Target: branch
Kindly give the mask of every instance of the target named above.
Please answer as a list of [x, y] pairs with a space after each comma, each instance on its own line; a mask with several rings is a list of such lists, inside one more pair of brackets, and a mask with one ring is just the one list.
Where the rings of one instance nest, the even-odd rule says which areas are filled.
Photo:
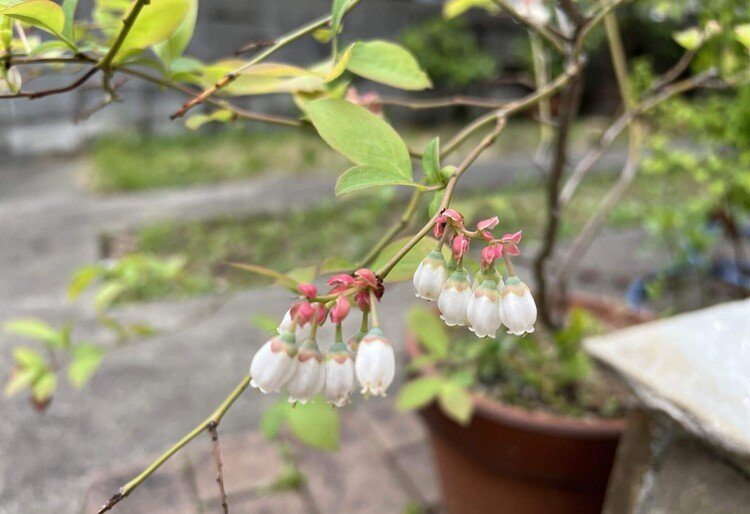
[[108, 511], [115, 505], [126, 497], [161, 466], [165, 462], [202, 432], [212, 426], [217, 427], [224, 415], [234, 402], [242, 393], [250, 383], [251, 378], [249, 375], [244, 377], [230, 394], [214, 412], [180, 440], [171, 447], [136, 477], [126, 484], [105, 504], [100, 509], [97, 514], [102, 514]]
[[8, 95], [0, 95], [0, 100], [5, 99], [24, 98], [35, 99], [58, 94], [66, 93], [76, 89], [85, 83], [97, 73], [97, 67], [92, 67], [83, 75], [72, 83], [65, 86], [32, 92], [26, 92], [20, 91], [16, 93]]
[[[329, 14], [302, 26], [276, 40], [273, 44], [269, 46], [241, 66], [230, 72], [220, 79], [211, 87], [206, 89], [187, 102], [177, 111], [171, 115], [171, 119], [180, 118], [192, 108], [204, 102], [222, 89], [226, 87], [234, 81], [245, 71], [252, 66], [262, 61], [274, 53], [287, 45], [324, 26], [331, 21], [331, 15]], [[352, 0], [346, 8], [345, 15], [361, 2], [361, 0]]]
[[531, 93], [519, 99], [506, 103], [501, 107], [474, 120], [451, 139], [442, 150], [441, 156], [445, 156], [451, 153], [479, 129], [497, 119], [504, 118], [530, 107], [540, 100], [548, 97], [554, 94], [564, 87], [582, 68], [583, 62], [579, 60], [569, 65], [565, 71], [554, 80], [541, 89]]
[[536, 24], [534, 23], [526, 17], [520, 14], [508, 0], [492, 0], [496, 5], [510, 14], [511, 16], [531, 30], [537, 33], [553, 45], [560, 53], [565, 54], [566, 52], [566, 42], [542, 25]]
[[106, 72], [110, 71], [113, 60], [120, 49], [126, 38], [133, 26], [138, 16], [144, 7], [150, 4], [150, 0], [136, 0], [130, 11], [123, 20], [123, 26], [117, 35], [113, 43], [105, 55], [96, 67], [102, 69]]
[[219, 487], [222, 506], [224, 514], [229, 514], [229, 510], [227, 496], [224, 484], [223, 473], [223, 466], [218, 438], [218, 423], [211, 422], [207, 428], [211, 437], [212, 443], [212, 450], [217, 472], [216, 482], [217, 481]]
[[444, 194], [439, 208], [430, 220], [387, 262], [378, 270], [375, 273], [381, 280], [385, 278], [404, 256], [422, 239], [426, 236], [435, 224], [440, 214], [448, 207], [457, 183], [462, 175], [481, 154], [485, 150], [492, 144], [506, 125], [506, 118], [502, 117], [497, 119], [495, 128], [467, 155], [447, 182]]

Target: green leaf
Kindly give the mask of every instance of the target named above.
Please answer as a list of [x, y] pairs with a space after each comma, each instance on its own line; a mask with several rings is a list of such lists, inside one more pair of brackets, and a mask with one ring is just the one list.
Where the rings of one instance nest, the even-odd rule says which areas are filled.
[[[270, 62], [264, 62], [244, 69], [231, 84], [222, 89], [223, 93], [235, 95], [253, 95], [277, 93], [316, 92], [322, 90], [325, 82], [323, 73], [284, 63]], [[246, 61], [238, 59], [228, 59], [206, 66], [203, 70], [202, 84], [207, 87], [212, 85], [225, 76], [246, 65]]]
[[436, 184], [444, 182], [441, 174], [440, 161], [439, 137], [436, 137], [427, 144], [424, 151], [422, 159], [422, 165], [426, 180], [428, 184]]
[[704, 38], [703, 33], [698, 27], [693, 27], [688, 29], [674, 33], [673, 38], [679, 45], [688, 50], [696, 50], [702, 43]]
[[55, 373], [51, 371], [47, 371], [36, 379], [33, 384], [33, 391], [34, 399], [39, 402], [42, 402], [52, 397], [57, 387], [57, 378]]
[[10, 321], [5, 324], [5, 331], [11, 333], [42, 341], [54, 347], [58, 347], [62, 346], [64, 341], [61, 333], [42, 320], [28, 318], [26, 319], [19, 319]]
[[198, 0], [188, 0], [189, 5], [187, 13], [183, 21], [173, 34], [165, 41], [156, 44], [153, 49], [158, 58], [170, 69], [173, 61], [181, 56], [187, 47], [193, 35], [196, 23], [198, 11]]
[[97, 292], [94, 299], [94, 303], [98, 310], [103, 310], [107, 308], [127, 289], [127, 285], [124, 282], [113, 280], [102, 285]]
[[443, 387], [443, 380], [437, 377], [425, 376], [412, 381], [406, 384], [398, 393], [396, 404], [398, 410], [403, 411], [421, 408], [432, 402], [438, 395]]
[[280, 400], [266, 409], [261, 418], [260, 423], [260, 430], [267, 439], [272, 440], [276, 438], [283, 424], [287, 421], [290, 410], [290, 406], [286, 400]]
[[491, 13], [496, 13], [499, 9], [497, 5], [491, 0], [447, 0], [443, 7], [443, 16], [447, 19], [451, 19], [459, 16], [473, 7], [482, 8]]
[[471, 418], [474, 406], [472, 397], [464, 388], [457, 384], [452, 382], [446, 382], [439, 394], [438, 399], [440, 407], [447, 416], [462, 425], [467, 425]]
[[275, 279], [277, 284], [296, 292], [298, 283], [294, 278], [282, 273], [262, 266], [250, 264], [228, 262], [228, 265], [235, 268], [247, 271]]
[[338, 411], [330, 407], [322, 397], [317, 397], [306, 404], [297, 404], [294, 408], [290, 408], [288, 414], [289, 426], [296, 437], [305, 444], [314, 448], [332, 451], [338, 448], [340, 432], [340, 422]]
[[271, 316], [263, 314], [254, 314], [251, 319], [252, 325], [264, 332], [275, 333], [278, 327], [280, 322], [278, 318]]
[[322, 275], [332, 273], [344, 272], [353, 270], [357, 263], [345, 258], [336, 256], [332, 256], [325, 259], [319, 266], [318, 273]]
[[68, 377], [71, 384], [80, 389], [93, 375], [99, 366], [106, 353], [102, 347], [96, 345], [85, 343], [80, 343], [73, 347], [72, 358], [71, 362], [68, 368]]
[[185, 122], [185, 125], [188, 129], [195, 130], [208, 123], [215, 122], [225, 123], [231, 121], [234, 115], [231, 110], [217, 110], [210, 114], [198, 114], [190, 116]]
[[36, 351], [27, 347], [15, 347], [13, 350], [13, 356], [19, 368], [24, 369], [36, 370], [38, 371], [47, 369], [47, 366], [42, 356]]
[[190, 9], [190, 0], [152, 0], [149, 4], [145, 6], [135, 21], [130, 31], [123, 42], [121, 47], [112, 62], [120, 63], [135, 53], [170, 38], [180, 27], [187, 16]]
[[82, 292], [103, 272], [103, 267], [96, 265], [81, 267], [75, 272], [68, 286], [68, 294], [70, 298], [74, 300], [79, 297]]
[[445, 192], [443, 190], [439, 190], [434, 193], [432, 198], [427, 208], [428, 209], [427, 216], [432, 217], [439, 209]]
[[735, 36], [738, 41], [750, 51], [750, 23], [747, 24], [744, 24], [735, 26], [734, 29]]
[[366, 165], [361, 165], [346, 170], [337, 180], [335, 191], [336, 195], [341, 195], [373, 187], [392, 186], [400, 185], [413, 187], [424, 190], [424, 186], [407, 179], [397, 171], [389, 170]]
[[333, 0], [332, 8], [331, 21], [331, 32], [333, 36], [337, 35], [339, 31], [341, 23], [346, 12], [346, 9], [348, 5], [350, 0]]
[[36, 27], [51, 33], [57, 36], [62, 36], [63, 30], [65, 23], [65, 14], [62, 8], [57, 4], [49, 0], [26, 0], [9, 7], [4, 8], [0, 8], [0, 15], [4, 15], [22, 22]]
[[406, 181], [412, 181], [412, 168], [408, 150], [404, 142], [392, 127], [379, 117], [364, 108], [344, 100], [334, 99], [324, 99], [311, 102], [305, 105], [307, 113], [320, 136], [334, 149], [358, 165], [366, 165], [382, 170], [388, 170], [399, 175]]
[[6, 397], [10, 397], [31, 386], [34, 381], [39, 374], [39, 369], [24, 368], [26, 369], [17, 369], [12, 371], [8, 381], [5, 386], [4, 393]]
[[303, 283], [311, 282], [316, 278], [317, 274], [317, 266], [313, 265], [309, 266], [294, 268], [285, 274], [298, 282]]
[[[433, 239], [429, 237], [425, 237], [412, 248], [399, 262], [386, 277], [384, 281], [390, 283], [410, 280], [419, 265], [426, 255], [430, 253], [436, 246], [437, 242]], [[412, 238], [406, 237], [397, 240], [391, 243], [383, 249], [371, 268], [375, 270], [380, 268], [403, 247]]]
[[447, 357], [450, 341], [444, 325], [435, 313], [429, 309], [422, 307], [414, 307], [409, 311], [408, 318], [408, 325], [410, 329], [417, 337], [422, 347], [426, 349], [430, 355], [440, 358]]
[[75, 13], [79, 0], [63, 0], [62, 7], [65, 19], [62, 31], [63, 36], [73, 42], [74, 35], [73, 31], [74, 27]]
[[417, 61], [411, 53], [397, 44], [385, 41], [376, 40], [368, 42], [358, 42], [354, 44], [351, 55], [347, 64], [347, 69], [353, 73], [371, 80], [405, 90], [421, 90], [432, 87], [432, 83], [427, 75], [420, 67]]

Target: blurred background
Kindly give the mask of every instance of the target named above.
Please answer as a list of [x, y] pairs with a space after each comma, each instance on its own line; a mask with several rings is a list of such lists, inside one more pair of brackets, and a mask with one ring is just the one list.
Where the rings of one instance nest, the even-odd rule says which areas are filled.
[[[50, 405], [30, 405], [24, 394], [3, 400], [0, 421], [0, 513], [88, 512], [143, 464], [210, 411], [243, 373], [266, 331], [282, 316], [292, 297], [266, 279], [225, 266], [228, 261], [258, 264], [302, 276], [327, 256], [360, 259], [399, 215], [409, 199], [403, 190], [385, 189], [336, 199], [333, 192], [336, 177], [349, 165], [308, 127], [287, 129], [252, 123], [210, 124], [195, 129], [168, 118], [187, 98], [133, 79], [117, 84], [123, 100], [99, 109], [102, 91], [86, 88], [37, 100], [5, 100], [0, 105], [0, 321], [37, 319], [60, 331], [70, 322], [75, 340], [101, 342], [114, 352], [90, 356], [95, 373], [83, 392], [61, 382]], [[574, 289], [608, 296], [664, 316], [747, 296], [750, 196], [750, 88], [710, 90], [669, 101], [648, 120], [648, 149], [637, 179], [615, 208], [573, 276]], [[391, 399], [355, 407], [358, 414], [344, 421], [343, 451], [335, 457], [305, 450], [293, 466], [284, 450], [254, 435], [262, 412], [277, 399], [254, 393], [243, 396], [222, 426], [243, 462], [229, 467], [250, 479], [232, 478], [236, 512], [314, 512], [387, 512], [438, 512], [440, 499], [423, 430], [412, 417], [396, 417]], [[348, 17], [342, 41], [375, 38], [397, 41], [412, 52], [433, 81], [434, 90], [412, 95], [359, 79], [358, 93], [374, 92], [387, 98], [442, 97], [458, 94], [511, 100], [535, 89], [527, 31], [509, 18], [474, 10], [459, 18], [445, 21], [439, 0], [367, 0]], [[472, 220], [498, 215], [505, 232], [524, 231], [519, 267], [530, 282], [529, 263], [541, 241], [546, 214], [546, 166], [539, 160], [540, 134], [533, 112], [513, 118], [504, 133], [463, 179], [454, 206]], [[204, 61], [226, 57], [247, 44], [270, 39], [330, 10], [330, 0], [226, 0], [202, 3], [188, 54]], [[619, 18], [636, 90], [678, 60], [684, 51], [671, 34], [696, 22], [694, 11], [671, 18], [668, 11], [639, 1], [622, 9]], [[593, 35], [579, 117], [571, 132], [571, 156], [580, 158], [619, 112], [620, 98], [601, 30]], [[560, 230], [562, 252], [579, 232], [616, 179], [627, 157], [625, 137], [611, 145], [567, 207]], [[193, 512], [183, 505], [210, 504], [214, 499], [207, 436], [196, 451], [167, 471], [153, 494], [166, 494], [175, 512]], [[385, 114], [411, 147], [420, 149], [435, 136], [447, 137], [484, 111], [463, 105], [435, 111], [390, 107]], [[395, 340], [403, 335], [413, 295], [409, 283], [392, 287], [380, 318]], [[282, 50], [273, 60], [305, 64], [328, 57], [329, 48], [310, 37]], [[259, 111], [297, 115], [287, 95], [263, 95], [237, 99], [237, 104]], [[12, 372], [11, 348], [27, 340], [11, 333], [0, 339], [0, 373]], [[373, 430], [378, 449], [357, 446], [350, 435], [363, 427]], [[197, 490], [175, 489], [171, 481], [192, 473], [197, 477]], [[56, 79], [44, 75], [24, 77], [27, 84], [42, 88]], [[136, 501], [119, 512], [157, 512]], [[413, 228], [430, 218], [427, 205], [420, 207]], [[344, 485], [338, 498], [325, 492], [332, 482]], [[367, 471], [382, 480], [368, 492]], [[257, 491], [280, 490], [273, 503]], [[456, 154], [461, 156], [478, 140], [470, 139]], [[80, 1], [79, 11], [87, 12], [92, 2]]]

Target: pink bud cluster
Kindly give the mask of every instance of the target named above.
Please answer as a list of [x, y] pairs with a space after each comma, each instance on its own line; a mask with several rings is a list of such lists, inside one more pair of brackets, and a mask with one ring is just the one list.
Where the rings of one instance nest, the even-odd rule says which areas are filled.
[[[533, 332], [537, 313], [535, 302], [527, 285], [516, 276], [509, 256], [518, 256], [521, 231], [495, 238], [491, 232], [499, 223], [497, 216], [477, 222], [475, 231], [467, 230], [464, 225], [464, 216], [452, 209], [446, 209], [438, 217], [432, 233], [441, 241], [437, 249], [429, 254], [420, 264], [414, 275], [414, 284], [417, 297], [437, 302], [441, 317], [448, 326], [466, 326], [479, 337], [494, 337], [501, 325], [505, 325], [509, 334], [520, 335]], [[464, 257], [468, 251], [473, 238], [485, 244], [481, 251], [481, 269], [472, 280], [469, 272], [464, 265]], [[504, 279], [494, 266], [495, 261], [501, 257], [505, 259], [508, 269], [508, 276]], [[447, 264], [440, 248], [445, 242], [450, 242], [451, 254], [450, 260]]]
[[[395, 355], [391, 344], [377, 325], [374, 301], [379, 301], [383, 293], [383, 284], [370, 269], [360, 269], [351, 275], [343, 274], [333, 276], [327, 281], [331, 288], [327, 296], [319, 297], [314, 284], [299, 284], [300, 297], [285, 314], [277, 330], [278, 334], [265, 343], [256, 353], [250, 365], [251, 385], [263, 392], [278, 392], [286, 386], [290, 403], [305, 403], [318, 394], [324, 394], [328, 402], [338, 407], [347, 405], [358, 381], [363, 395], [385, 396], [395, 374]], [[344, 344], [341, 324], [351, 311], [351, 298], [363, 314], [363, 326]], [[318, 327], [329, 320], [336, 325], [336, 338], [325, 353], [319, 347], [316, 336]], [[367, 330], [367, 318], [372, 317], [373, 327]]]

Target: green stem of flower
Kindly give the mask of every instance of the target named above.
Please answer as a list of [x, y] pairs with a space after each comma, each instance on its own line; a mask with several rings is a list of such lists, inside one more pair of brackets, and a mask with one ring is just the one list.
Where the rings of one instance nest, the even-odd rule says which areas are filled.
[[342, 324], [337, 322], [336, 326], [335, 337], [335, 341], [338, 342], [343, 342], [343, 331]]
[[234, 402], [244, 391], [251, 381], [251, 377], [247, 374], [239, 383], [214, 412], [159, 457], [151, 464], [132, 480], [120, 488], [119, 492], [112, 497], [109, 501], [100, 508], [97, 514], [102, 514], [110, 510], [113, 506], [126, 497], [141, 484], [163, 464], [188, 443], [209, 427], [214, 427], [218, 426], [224, 415]]
[[370, 309], [372, 320], [372, 327], [375, 328], [379, 327], [379, 323], [376, 304], [377, 300], [374, 292], [371, 288], [370, 293]]
[[363, 334], [368, 332], [369, 328], [368, 326], [369, 312], [368, 310], [363, 310], [362, 313], [362, 317], [361, 321], [360, 330]]

